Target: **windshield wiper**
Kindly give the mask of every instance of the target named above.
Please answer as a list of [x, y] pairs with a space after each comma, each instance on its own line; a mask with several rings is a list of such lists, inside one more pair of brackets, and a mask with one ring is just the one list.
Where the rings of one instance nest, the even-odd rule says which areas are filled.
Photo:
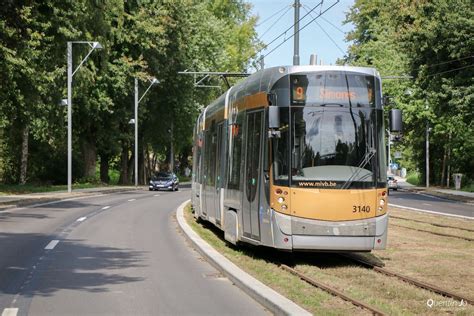
[[319, 105], [324, 107], [327, 106], [335, 106], [344, 107], [344, 105], [339, 103], [323, 103], [321, 104]]
[[374, 148], [370, 148], [368, 152], [365, 154], [357, 168], [352, 174], [346, 182], [342, 185], [341, 189], [347, 189], [351, 185], [354, 180], [359, 174], [364, 167], [368, 164], [374, 155], [375, 155], [376, 151]]

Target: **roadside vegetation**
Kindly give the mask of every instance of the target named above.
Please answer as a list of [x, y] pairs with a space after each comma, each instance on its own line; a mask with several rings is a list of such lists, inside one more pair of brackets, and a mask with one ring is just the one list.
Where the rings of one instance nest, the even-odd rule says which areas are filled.
[[[177, 75], [181, 71], [225, 71], [246, 72], [253, 62], [252, 57], [260, 46], [255, 30], [256, 17], [250, 15], [249, 5], [241, 1], [224, 1], [216, 0], [194, 1], [186, 0], [166, 1], [112, 0], [34, 1], [5, 1], [0, 8], [0, 168], [0, 183], [8, 184], [55, 185], [65, 184], [67, 180], [67, 128], [66, 107], [59, 105], [61, 100], [67, 97], [66, 66], [66, 47], [68, 41], [98, 41], [104, 49], [94, 51], [73, 77], [73, 182], [117, 183], [124, 185], [132, 183], [135, 158], [139, 164], [139, 179], [147, 178], [156, 170], [169, 170], [171, 160], [175, 160], [175, 172], [183, 174], [190, 161], [193, 125], [202, 108], [226, 89], [221, 79], [210, 79], [213, 86], [222, 84], [223, 89], [196, 89], [193, 76]], [[134, 127], [128, 123], [134, 115], [134, 79], [139, 78], [139, 97], [143, 96], [153, 76], [161, 82], [152, 87], [140, 103], [139, 112], [138, 157], [134, 157]], [[73, 71], [91, 48], [86, 44], [73, 44]], [[115, 172], [110, 178], [110, 170]]]
[[347, 64], [374, 67], [379, 70], [382, 78], [390, 76], [397, 79], [382, 79], [384, 94], [391, 96], [392, 101], [388, 108], [402, 108], [404, 119], [404, 132], [395, 139], [392, 151], [401, 153], [401, 158], [395, 161], [412, 172], [419, 169], [418, 184], [425, 184], [425, 151], [426, 129], [430, 127], [430, 184], [436, 186], [445, 186], [447, 177], [450, 181], [450, 188], [454, 187], [453, 173], [463, 173], [463, 182], [467, 185], [474, 179], [474, 112], [473, 108], [474, 86], [474, 38], [471, 33], [474, 26], [474, 12], [471, 1], [463, 0], [441, 0], [427, 1], [395, 0], [379, 1], [357, 0], [347, 16], [347, 23], [354, 24], [354, 30], [345, 36], [351, 43], [346, 57], [339, 62]]
[[[325, 283], [390, 315], [434, 315], [445, 314], [470, 315], [474, 313], [474, 306], [446, 308], [442, 307], [432, 308], [427, 307], [427, 300], [443, 301], [451, 300], [407, 284], [397, 279], [385, 276], [357, 265], [335, 254], [327, 253], [287, 253], [268, 248], [243, 245], [235, 247], [225, 242], [222, 232], [211, 225], [195, 221], [190, 206], [185, 209], [185, 218], [194, 230], [212, 246], [241, 268], [264, 283], [316, 315], [367, 315], [367, 312], [311, 286], [278, 267], [282, 262], [321, 282]], [[389, 268], [422, 281], [428, 282], [469, 297], [474, 298], [474, 271], [472, 265], [474, 247], [471, 242], [413, 231], [391, 225], [387, 250], [375, 251], [370, 254], [361, 254], [377, 261], [381, 261]], [[444, 223], [474, 229], [472, 222], [431, 215], [419, 214], [396, 209], [390, 211], [398, 216], [404, 216], [434, 223]]]
[[[33, 1], [5, 1], [0, 9], [0, 184], [65, 184], [67, 177], [66, 107], [59, 105], [66, 96], [66, 45], [68, 41], [98, 41], [104, 49], [94, 51], [73, 78], [73, 182], [92, 182], [130, 184], [133, 178], [133, 160], [138, 159], [140, 181], [159, 169], [168, 170], [173, 160], [179, 167], [175, 171], [181, 174], [190, 163], [193, 124], [200, 111], [226, 89], [226, 85], [214, 78], [204, 83], [220, 85], [222, 89], [196, 89], [192, 76], [178, 75], [180, 71], [220, 71], [243, 72], [254, 71], [257, 54], [264, 45], [258, 40], [255, 28], [259, 18], [251, 15], [250, 5], [243, 0], [163, 1], [117, 0]], [[418, 183], [424, 183], [426, 128], [430, 128], [430, 181], [432, 185], [444, 186], [454, 173], [462, 173], [465, 190], [472, 191], [474, 175], [474, 112], [472, 107], [474, 94], [473, 47], [474, 11], [470, 0], [436, 0], [430, 1], [396, 0], [378, 1], [356, 0], [346, 18], [355, 28], [345, 36], [350, 45], [340, 64], [375, 67], [383, 77], [398, 78], [383, 80], [383, 92], [393, 100], [388, 106], [402, 109], [404, 114], [404, 135], [394, 135], [393, 153], [399, 152], [401, 157], [395, 161], [410, 171], [419, 170]], [[134, 79], [139, 78], [139, 93], [141, 97], [153, 76], [160, 80], [141, 101], [139, 111], [138, 157], [134, 157], [134, 133], [129, 121], [133, 117]], [[91, 48], [85, 44], [73, 44], [73, 63], [75, 69]], [[109, 170], [115, 170], [114, 178], [109, 177]]]
[[415, 171], [416, 172], [411, 172], [407, 175], [406, 180], [409, 183], [413, 185], [418, 186], [420, 183], [420, 178], [419, 180], [420, 175], [419, 173]]

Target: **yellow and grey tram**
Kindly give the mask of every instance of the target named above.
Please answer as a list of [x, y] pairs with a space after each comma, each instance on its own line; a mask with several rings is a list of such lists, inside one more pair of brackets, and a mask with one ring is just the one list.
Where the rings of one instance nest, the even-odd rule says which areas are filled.
[[386, 164], [384, 137], [384, 118], [382, 106], [381, 79], [376, 70], [371, 68], [340, 66], [289, 66], [270, 68], [257, 72], [229, 90], [206, 108], [198, 118], [194, 131], [192, 190], [192, 204], [196, 217], [209, 221], [224, 231], [226, 240], [232, 243], [245, 242], [288, 250], [347, 251], [366, 251], [385, 248], [388, 227]]

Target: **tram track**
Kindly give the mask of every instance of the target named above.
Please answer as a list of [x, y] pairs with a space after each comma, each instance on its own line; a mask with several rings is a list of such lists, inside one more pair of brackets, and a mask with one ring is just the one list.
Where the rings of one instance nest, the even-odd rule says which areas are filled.
[[461, 227], [458, 227], [450, 225], [441, 224], [424, 221], [413, 219], [402, 217], [398, 216], [390, 215], [390, 218], [399, 219], [420, 223], [427, 224], [437, 227], [445, 228], [449, 228], [466, 231], [470, 232], [474, 232], [474, 229], [465, 228]]
[[284, 264], [281, 264], [280, 267], [284, 270], [289, 272], [297, 276], [301, 279], [314, 286], [332, 295], [339, 297], [344, 300], [351, 303], [356, 306], [364, 309], [370, 311], [374, 315], [388, 315], [383, 312], [359, 300], [355, 299], [336, 289], [328, 285], [321, 282], [315, 280], [309, 277], [301, 272], [294, 269]]
[[448, 234], [435, 232], [427, 230], [416, 228], [411, 227], [402, 225], [396, 224], [391, 223], [390, 225], [403, 228], [431, 234], [439, 236], [454, 238], [470, 241], [474, 241], [474, 239], [473, 238], [465, 237], [457, 235]]
[[353, 255], [347, 254], [340, 254], [342, 257], [347, 258], [356, 262], [366, 267], [371, 269], [376, 272], [383, 274], [390, 277], [394, 277], [399, 279], [407, 283], [415, 286], [432, 292], [437, 294], [457, 300], [466, 302], [471, 305], [474, 305], [474, 300], [463, 296], [453, 292], [442, 289], [436, 286], [413, 278], [408, 276], [403, 275], [399, 273], [392, 271], [363, 259], [354, 257]]

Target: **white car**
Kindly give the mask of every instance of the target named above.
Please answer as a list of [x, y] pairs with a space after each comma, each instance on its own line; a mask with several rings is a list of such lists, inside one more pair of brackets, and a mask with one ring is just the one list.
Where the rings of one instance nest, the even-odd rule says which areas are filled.
[[396, 179], [392, 176], [388, 176], [387, 179], [388, 187], [389, 191], [390, 189], [394, 190], [398, 190], [398, 184]]

